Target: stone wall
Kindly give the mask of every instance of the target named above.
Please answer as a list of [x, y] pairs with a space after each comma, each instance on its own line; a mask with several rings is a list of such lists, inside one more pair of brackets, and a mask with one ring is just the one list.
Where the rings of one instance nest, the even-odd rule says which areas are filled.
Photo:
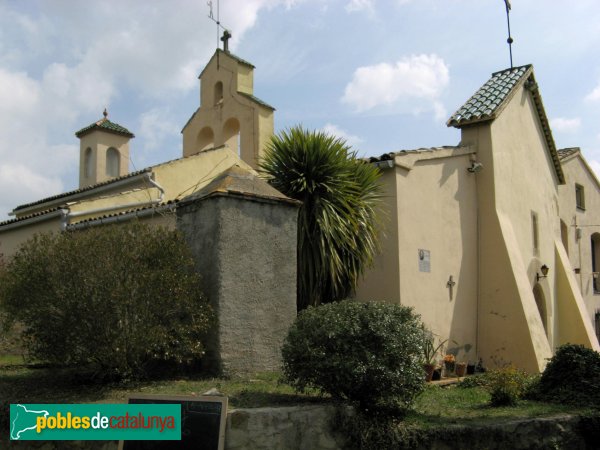
[[[458, 425], [430, 428], [421, 438], [416, 450], [489, 449], [565, 449], [574, 450], [597, 449], [600, 441], [600, 417], [582, 417], [564, 415], [554, 417], [507, 421], [485, 425]], [[225, 450], [341, 450], [347, 447], [344, 436], [331, 430], [330, 425], [335, 409], [332, 405], [313, 405], [289, 407], [242, 409], [228, 411]], [[19, 442], [11, 441], [9, 448], [45, 450], [71, 449], [116, 450], [119, 444], [114, 441], [27, 441]], [[0, 445], [6, 443], [0, 440]]]
[[217, 315], [218, 323], [207, 345], [207, 362], [216, 372], [229, 374], [279, 370], [281, 365], [281, 345], [296, 316], [296, 247], [297, 205], [273, 200], [251, 198], [227, 194], [207, 196], [177, 207], [177, 226], [184, 234], [192, 250], [198, 268], [203, 278], [203, 287]]

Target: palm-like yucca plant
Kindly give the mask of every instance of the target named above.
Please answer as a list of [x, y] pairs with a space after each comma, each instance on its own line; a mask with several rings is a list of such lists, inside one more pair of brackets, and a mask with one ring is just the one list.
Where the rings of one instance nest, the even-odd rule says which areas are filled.
[[268, 144], [261, 166], [271, 185], [289, 197], [302, 201], [298, 219], [298, 275], [297, 279], [298, 309], [346, 298], [355, 288], [360, 275], [371, 262], [378, 249], [377, 235], [376, 208], [381, 196], [380, 173], [377, 168], [356, 158], [356, 154], [342, 139], [317, 131], [311, 132], [298, 126], [274, 136]]

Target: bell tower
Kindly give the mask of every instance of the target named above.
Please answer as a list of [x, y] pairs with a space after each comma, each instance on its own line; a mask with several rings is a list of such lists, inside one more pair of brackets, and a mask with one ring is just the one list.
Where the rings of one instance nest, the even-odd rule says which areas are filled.
[[128, 130], [122, 126], [108, 120], [108, 113], [106, 108], [103, 113], [103, 118], [76, 132], [76, 137], [80, 139], [80, 155], [79, 188], [85, 187], [125, 175], [129, 172], [129, 140], [136, 136]]
[[228, 42], [232, 34], [225, 30], [222, 40], [224, 44], [224, 51], [218, 48], [200, 75], [200, 106], [192, 116], [182, 130], [183, 140], [183, 156], [189, 156], [215, 147], [226, 146], [252, 167], [257, 168], [265, 145], [274, 132], [274, 108], [253, 95], [253, 77], [254, 65], [230, 53]]

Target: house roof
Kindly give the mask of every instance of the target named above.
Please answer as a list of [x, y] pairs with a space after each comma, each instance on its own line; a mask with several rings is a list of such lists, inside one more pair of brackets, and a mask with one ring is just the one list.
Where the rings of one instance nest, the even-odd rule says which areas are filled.
[[244, 97], [245, 97], [258, 104], [265, 107], [275, 111], [275, 108], [262, 100], [256, 97], [255, 96], [244, 92], [238, 91], [237, 93]]
[[250, 171], [235, 165], [226, 170], [207, 185], [195, 193], [181, 200], [181, 203], [186, 203], [200, 199], [216, 195], [232, 195], [277, 201], [281, 201], [292, 204], [300, 204], [300, 202], [290, 198], [280, 192], [265, 181]]
[[499, 115], [518, 88], [523, 85], [531, 94], [540, 122], [543, 133], [555, 170], [559, 184], [565, 184], [565, 178], [542, 100], [533, 72], [533, 65], [525, 65], [493, 73], [490, 79], [462, 106], [448, 119], [447, 126], [453, 126], [457, 128], [477, 123], [492, 121]]
[[509, 97], [513, 89], [521, 79], [523, 79], [531, 73], [532, 69], [532, 65], [526, 65], [493, 73], [490, 79], [464, 104], [453, 114], [447, 122], [448, 126], [460, 127], [469, 124], [482, 121], [493, 120], [502, 108]]
[[112, 122], [108, 120], [106, 110], [105, 111], [105, 117], [81, 129], [75, 133], [76, 137], [80, 138], [96, 130], [99, 130], [119, 135], [125, 136], [131, 138], [135, 137], [134, 134], [124, 127], [116, 123]]
[[569, 148], [559, 149], [557, 150], [559, 158], [562, 161], [566, 159], [579, 153], [580, 153], [580, 148], [578, 147], [573, 147]]
[[105, 181], [73, 190], [63, 193], [48, 197], [29, 203], [20, 205], [13, 209], [14, 212], [30, 207], [65, 198], [81, 193], [95, 189], [99, 187], [108, 185], [126, 179], [131, 178], [146, 172], [150, 172], [153, 168], [149, 167], [144, 169], [129, 173], [125, 175]]
[[217, 49], [209, 61], [209, 62], [202, 71], [198, 77], [200, 79], [212, 60], [215, 56], [225, 55], [233, 59], [239, 63], [249, 67], [254, 70], [255, 66], [249, 62], [229, 52], [225, 52], [224, 50], [218, 49]]
[[428, 153], [437, 152], [445, 150], [455, 150], [464, 147], [456, 146], [442, 146], [438, 147], [422, 148], [407, 150], [402, 150], [394, 152], [385, 153], [379, 156], [374, 156], [362, 159], [367, 162], [374, 163], [388, 160], [392, 160], [398, 156], [413, 155], [421, 153]]

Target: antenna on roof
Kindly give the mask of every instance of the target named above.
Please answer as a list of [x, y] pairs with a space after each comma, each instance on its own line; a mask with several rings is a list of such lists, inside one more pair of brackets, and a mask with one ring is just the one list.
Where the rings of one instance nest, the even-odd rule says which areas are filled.
[[506, 8], [507, 25], [508, 29], [508, 35], [507, 42], [509, 46], [510, 62], [510, 66], [511, 70], [513, 68], [512, 47], [513, 39], [511, 35], [510, 24], [510, 20], [509, 13], [511, 9], [511, 5], [510, 0], [503, 0], [505, 4]]
[[[231, 36], [231, 32], [221, 25], [220, 18], [220, 0], [217, 0], [216, 11], [217, 9], [216, 15], [216, 19], [213, 13], [213, 0], [208, 0], [207, 4], [209, 7], [209, 13], [208, 17], [216, 23], [217, 48], [220, 48], [219, 43], [219, 39], [224, 42], [224, 51], [228, 53], [228, 40]], [[222, 38], [219, 38], [221, 28], [224, 32]]]

